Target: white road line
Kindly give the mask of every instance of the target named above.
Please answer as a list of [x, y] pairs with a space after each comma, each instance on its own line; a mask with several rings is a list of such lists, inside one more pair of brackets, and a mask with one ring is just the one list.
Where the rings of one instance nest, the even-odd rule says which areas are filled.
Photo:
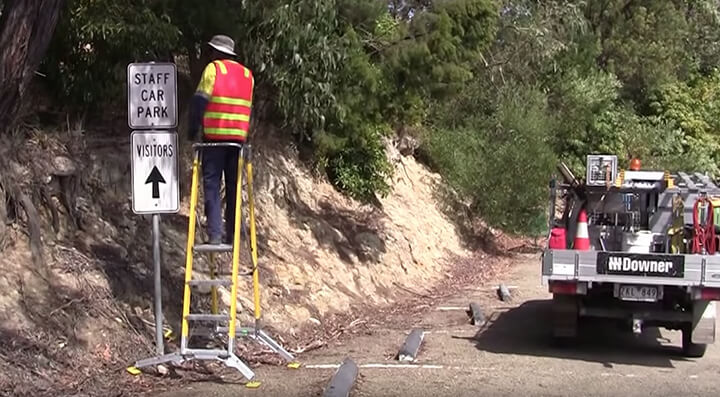
[[[396, 364], [374, 363], [364, 364], [358, 365], [359, 368], [372, 369], [437, 369], [458, 370], [481, 371], [494, 371], [497, 369], [493, 367], [478, 367], [456, 366], [437, 365], [429, 364]], [[340, 367], [340, 364], [309, 364], [302, 367], [309, 369], [336, 369]]]
[[477, 332], [477, 328], [474, 329], [470, 328], [469, 329], [449, 330], [447, 330], [424, 331], [425, 336], [426, 335], [431, 334], [460, 334], [475, 333]]
[[[374, 363], [368, 363], [357, 366], [362, 369], [433, 369], [437, 370], [441, 369], [457, 371], [497, 371], [498, 369], [494, 367], [455, 366], [447, 365], [419, 364], [396, 364]], [[336, 369], [340, 367], [340, 364], [311, 364], [302, 366], [308, 369]], [[628, 374], [603, 372], [599, 374], [602, 377], [640, 378], [637, 374]], [[557, 372], [553, 371], [546, 372], [540, 371], [536, 375], [557, 375]], [[563, 371], [563, 375], [572, 375], [574, 371]], [[689, 375], [689, 379], [698, 379], [699, 375]], [[665, 372], [661, 370], [660, 372]]]
[[628, 374], [614, 373], [610, 373], [604, 372], [600, 374], [603, 377], [609, 377], [613, 376], [620, 377], [634, 378], [639, 377], [635, 374]]
[[[358, 366], [360, 368], [378, 368], [389, 369], [396, 368], [411, 369], [415, 368], [422, 369], [442, 369], [446, 366], [438, 365], [412, 364], [363, 364]], [[340, 364], [317, 364], [315, 365], [306, 365], [305, 368], [312, 369], [334, 369], [339, 368]]]
[[413, 364], [365, 364], [360, 366], [360, 368], [411, 368], [434, 369], [442, 369], [446, 367], [440, 365], [435, 365]]
[[340, 365], [338, 364], [316, 364], [314, 365], [307, 365], [301, 366], [308, 369], [336, 369], [340, 367]]
[[467, 311], [470, 309], [467, 307], [437, 307], [436, 310], [441, 311]]
[[[496, 286], [492, 287], [478, 288], [468, 288], [468, 290], [473, 291], [495, 291], [499, 288]], [[516, 289], [520, 288], [517, 286], [512, 285], [510, 286], [506, 286], [509, 290]]]

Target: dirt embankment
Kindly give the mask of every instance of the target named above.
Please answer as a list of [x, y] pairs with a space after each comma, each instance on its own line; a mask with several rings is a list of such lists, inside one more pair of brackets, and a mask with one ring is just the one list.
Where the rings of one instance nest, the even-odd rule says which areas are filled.
[[[44, 244], [42, 264], [32, 262], [26, 231], [27, 217], [18, 205], [7, 208], [8, 218], [17, 222], [3, 231], [0, 277], [0, 389], [37, 395], [62, 385], [72, 390], [102, 377], [95, 376], [109, 370], [121, 370], [134, 360], [152, 354], [152, 275], [149, 218], [133, 215], [130, 206], [129, 139], [119, 131], [114, 137], [76, 128], [60, 133], [42, 132], [20, 146], [14, 174], [47, 182], [47, 191], [38, 190], [36, 202], [51, 201], [54, 205], [38, 205]], [[362, 205], [339, 194], [324, 179], [314, 177], [299, 160], [297, 151], [276, 134], [267, 133], [254, 147], [255, 188], [264, 325], [290, 348], [301, 350], [309, 335], [332, 326], [333, 315], [350, 312], [370, 312], [428, 291], [453, 272], [453, 263], [472, 257], [458, 226], [446, 215], [453, 207], [443, 192], [439, 177], [410, 157], [404, 157], [390, 146], [390, 155], [397, 167], [391, 194], [374, 205]], [[181, 169], [182, 211], [162, 218], [164, 309], [167, 328], [177, 329], [180, 315], [188, 214], [190, 155], [186, 144]], [[251, 280], [243, 279], [240, 290], [239, 319], [251, 320]], [[59, 172], [58, 158], [72, 160], [71, 171]], [[196, 269], [201, 278], [208, 263], [198, 257]], [[196, 293], [197, 304], [207, 304], [209, 295]], [[221, 270], [229, 271], [229, 258], [221, 258]], [[222, 290], [222, 302], [227, 306], [229, 293]], [[249, 257], [245, 255], [242, 266], [249, 267]]]

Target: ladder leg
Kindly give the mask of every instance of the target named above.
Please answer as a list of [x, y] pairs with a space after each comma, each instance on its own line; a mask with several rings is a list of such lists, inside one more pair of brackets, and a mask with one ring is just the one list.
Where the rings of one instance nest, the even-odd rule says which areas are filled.
[[236, 320], [239, 264], [240, 250], [240, 229], [242, 213], [242, 173], [244, 162], [243, 150], [240, 150], [238, 157], [238, 168], [236, 186], [236, 194], [234, 228], [233, 241], [232, 274], [231, 301], [229, 326], [228, 333], [228, 352], [233, 355], [236, 332]]
[[254, 209], [253, 184], [252, 169], [252, 163], [249, 158], [246, 165], [247, 171], [248, 197], [249, 205], [250, 238], [251, 246], [251, 254], [253, 270], [253, 283], [254, 305], [255, 325], [256, 333], [259, 329], [259, 324], [261, 316], [261, 308], [260, 295], [259, 278], [258, 259], [257, 246], [256, 229]]
[[[213, 285], [211, 288], [211, 314], [219, 314], [218, 295], [218, 291], [217, 286]], [[214, 254], [210, 254], [209, 267], [210, 279], [215, 280], [217, 277], [217, 256]]]
[[181, 354], [184, 354], [187, 348], [189, 329], [187, 317], [190, 312], [190, 304], [191, 292], [189, 283], [192, 279], [193, 255], [193, 249], [195, 237], [196, 217], [196, 210], [198, 198], [198, 193], [199, 165], [200, 161], [199, 156], [199, 151], [195, 151], [192, 170], [192, 176], [189, 219], [188, 235], [186, 251], [186, 259], [185, 278], [183, 304], [181, 338]]

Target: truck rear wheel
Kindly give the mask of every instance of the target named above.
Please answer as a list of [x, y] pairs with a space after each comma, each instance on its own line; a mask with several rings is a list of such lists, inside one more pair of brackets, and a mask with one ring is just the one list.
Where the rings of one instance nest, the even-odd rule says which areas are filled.
[[577, 337], [578, 329], [578, 324], [579, 310], [577, 297], [573, 295], [554, 294], [552, 306], [553, 330], [553, 336], [556, 344], [564, 345], [569, 343]]
[[687, 357], [698, 358], [703, 357], [706, 351], [707, 345], [705, 344], [700, 344], [692, 343], [692, 324], [688, 324], [683, 327], [682, 332], [682, 342], [683, 354]]

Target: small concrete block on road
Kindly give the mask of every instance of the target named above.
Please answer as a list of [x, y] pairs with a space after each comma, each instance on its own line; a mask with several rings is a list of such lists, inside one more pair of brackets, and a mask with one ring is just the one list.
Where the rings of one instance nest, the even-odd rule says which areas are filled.
[[479, 304], [475, 302], [471, 302], [469, 306], [470, 306], [470, 311], [471, 321], [473, 325], [482, 326], [485, 322], [485, 317], [483, 312]]
[[352, 359], [346, 358], [333, 376], [328, 386], [325, 390], [323, 394], [324, 397], [348, 397], [350, 392], [354, 385], [358, 374], [358, 367]]
[[401, 361], [414, 361], [417, 357], [421, 344], [424, 338], [424, 331], [421, 329], [413, 329], [406, 339], [404, 343], [399, 351], [397, 358]]
[[497, 290], [498, 296], [503, 302], [507, 302], [507, 301], [511, 300], [510, 290], [504, 284], [500, 284], [500, 285]]

